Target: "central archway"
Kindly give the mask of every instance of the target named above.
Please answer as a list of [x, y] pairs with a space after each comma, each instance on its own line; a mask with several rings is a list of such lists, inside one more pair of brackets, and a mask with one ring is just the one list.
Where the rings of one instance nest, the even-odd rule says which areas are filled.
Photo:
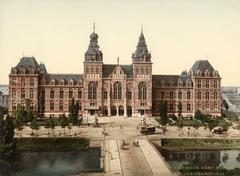
[[130, 117], [132, 116], [132, 108], [133, 107], [129, 106], [127, 108], [127, 116]]
[[124, 108], [121, 104], [118, 108], [119, 108], [119, 116], [123, 116], [124, 114]]
[[103, 109], [103, 116], [108, 116], [108, 110], [107, 106], [104, 106]]
[[112, 106], [111, 109], [111, 116], [116, 116], [117, 115], [117, 111], [116, 106]]

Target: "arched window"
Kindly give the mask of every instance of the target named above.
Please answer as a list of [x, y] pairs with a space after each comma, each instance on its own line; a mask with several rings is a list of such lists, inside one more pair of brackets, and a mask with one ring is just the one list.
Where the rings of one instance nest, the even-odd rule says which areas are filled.
[[122, 97], [122, 87], [120, 82], [115, 82], [114, 85], [113, 89], [114, 87], [114, 97], [112, 98], [117, 99], [121, 99]]
[[88, 86], [88, 99], [96, 99], [97, 97], [97, 86], [96, 82], [90, 82]]
[[143, 99], [145, 100], [147, 96], [145, 95], [147, 95], [147, 91], [146, 84], [145, 82], [140, 82], [138, 88], [138, 93], [139, 91], [138, 96], [140, 100], [144, 100]]

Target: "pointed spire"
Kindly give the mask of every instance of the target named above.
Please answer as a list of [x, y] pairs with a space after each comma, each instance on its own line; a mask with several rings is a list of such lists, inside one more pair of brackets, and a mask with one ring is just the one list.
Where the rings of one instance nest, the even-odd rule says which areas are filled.
[[93, 22], [93, 33], [95, 33], [95, 22]]
[[132, 55], [133, 62], [151, 62], [151, 55], [148, 50], [147, 46], [143, 32], [143, 25], [141, 28], [141, 33], [139, 37], [138, 43], [136, 49], [136, 50]]
[[143, 24], [141, 24], [141, 34], [143, 34]]
[[117, 65], [119, 65], [119, 57], [117, 57]]

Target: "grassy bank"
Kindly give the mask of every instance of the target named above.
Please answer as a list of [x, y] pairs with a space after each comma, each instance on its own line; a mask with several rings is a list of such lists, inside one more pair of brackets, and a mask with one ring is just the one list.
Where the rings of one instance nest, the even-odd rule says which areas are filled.
[[16, 141], [17, 149], [21, 151], [66, 151], [79, 150], [88, 149], [89, 147], [89, 140], [84, 138], [17, 138]]
[[172, 148], [176, 149], [177, 148], [189, 148], [194, 149], [192, 148], [205, 149], [240, 149], [240, 139], [208, 139], [204, 138], [200, 139], [182, 138], [165, 138], [167, 139], [162, 139], [162, 147], [165, 148]]

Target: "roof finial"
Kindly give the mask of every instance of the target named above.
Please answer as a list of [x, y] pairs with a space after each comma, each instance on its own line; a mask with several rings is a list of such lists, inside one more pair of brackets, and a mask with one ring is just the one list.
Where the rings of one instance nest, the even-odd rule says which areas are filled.
[[117, 57], [117, 65], [119, 65], [119, 57]]
[[143, 33], [143, 24], [141, 24], [141, 33]]
[[95, 33], [95, 22], [93, 22], [93, 33]]

